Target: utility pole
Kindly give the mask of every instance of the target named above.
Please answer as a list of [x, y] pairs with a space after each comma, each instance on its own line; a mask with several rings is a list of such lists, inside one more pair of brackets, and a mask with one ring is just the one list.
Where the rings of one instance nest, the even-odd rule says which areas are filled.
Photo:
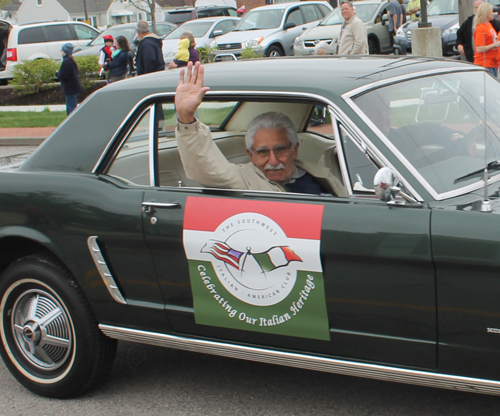
[[87, 4], [86, 0], [83, 0], [84, 7], [85, 23], [89, 24], [90, 23], [89, 20], [87, 8]]
[[468, 17], [469, 16], [473, 14], [473, 6], [474, 0], [460, 0], [458, 1], [459, 11], [459, 24], [461, 25]]

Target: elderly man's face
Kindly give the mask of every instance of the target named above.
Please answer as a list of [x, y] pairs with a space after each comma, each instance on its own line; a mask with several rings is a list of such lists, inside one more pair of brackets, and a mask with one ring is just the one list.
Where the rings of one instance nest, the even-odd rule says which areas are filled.
[[483, 3], [485, 2], [482, 0], [476, 0], [473, 5], [474, 14], [476, 14], [478, 7]]
[[354, 10], [350, 5], [349, 3], [343, 3], [341, 6], [341, 13], [344, 19], [346, 20], [350, 20], [354, 14]]
[[292, 147], [288, 139], [284, 129], [259, 129], [254, 137], [253, 151], [247, 150], [253, 164], [261, 170], [269, 180], [277, 182], [286, 182], [295, 171], [294, 161], [298, 156], [298, 144]]

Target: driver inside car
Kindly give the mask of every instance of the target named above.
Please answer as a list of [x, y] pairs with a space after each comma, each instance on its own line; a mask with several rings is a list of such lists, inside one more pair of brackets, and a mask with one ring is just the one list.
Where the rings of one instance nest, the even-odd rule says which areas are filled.
[[244, 164], [233, 164], [228, 161], [213, 141], [209, 128], [195, 118], [195, 113], [209, 87], [204, 87], [204, 69], [198, 61], [195, 66], [189, 63], [186, 71], [181, 70], [175, 97], [175, 103], [178, 121], [176, 132], [179, 153], [187, 176], [205, 187], [303, 193], [321, 195], [347, 196], [342, 184], [327, 167], [303, 161], [297, 159], [299, 146], [297, 134], [291, 120], [283, 114], [274, 112], [265, 113], [256, 117], [249, 123], [245, 139], [248, 155], [251, 161]]

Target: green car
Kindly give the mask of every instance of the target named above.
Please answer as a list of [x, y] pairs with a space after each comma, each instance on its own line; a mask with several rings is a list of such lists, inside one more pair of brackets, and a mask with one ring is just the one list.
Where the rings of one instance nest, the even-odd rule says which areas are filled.
[[186, 174], [177, 148], [174, 95], [180, 71], [172, 70], [133, 78], [106, 86], [90, 97], [23, 163], [0, 170], [0, 351], [6, 366], [23, 386], [40, 395], [59, 398], [75, 397], [97, 384], [109, 371], [120, 340], [369, 378], [491, 394], [500, 394], [500, 215], [499, 189], [500, 181], [500, 84], [480, 67], [456, 61], [406, 57], [317, 57], [224, 62], [205, 65], [205, 85], [210, 86], [196, 117], [211, 129], [214, 142], [229, 161], [236, 164], [249, 162], [244, 136], [249, 121], [258, 114], [277, 110], [292, 119], [299, 141], [299, 159], [323, 166], [341, 182], [343, 196], [202, 187]]

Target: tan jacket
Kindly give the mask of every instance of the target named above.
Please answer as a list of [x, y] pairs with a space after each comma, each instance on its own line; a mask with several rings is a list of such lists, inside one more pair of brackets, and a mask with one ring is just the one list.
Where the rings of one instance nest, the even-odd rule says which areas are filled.
[[[230, 163], [222, 153], [212, 139], [211, 133], [208, 127], [201, 122], [197, 121], [191, 124], [177, 124], [176, 135], [178, 143], [178, 149], [187, 177], [204, 186], [227, 189], [240, 189], [285, 192], [289, 192], [282, 184], [270, 181], [260, 169], [250, 162], [238, 165]], [[324, 166], [296, 160], [295, 165], [315, 177], [322, 187], [331, 191], [332, 195], [347, 196], [345, 189], [338, 179]]]
[[367, 55], [368, 53], [367, 31], [365, 25], [361, 19], [354, 15], [349, 22], [348, 21], [341, 37], [338, 51], [338, 55]]

